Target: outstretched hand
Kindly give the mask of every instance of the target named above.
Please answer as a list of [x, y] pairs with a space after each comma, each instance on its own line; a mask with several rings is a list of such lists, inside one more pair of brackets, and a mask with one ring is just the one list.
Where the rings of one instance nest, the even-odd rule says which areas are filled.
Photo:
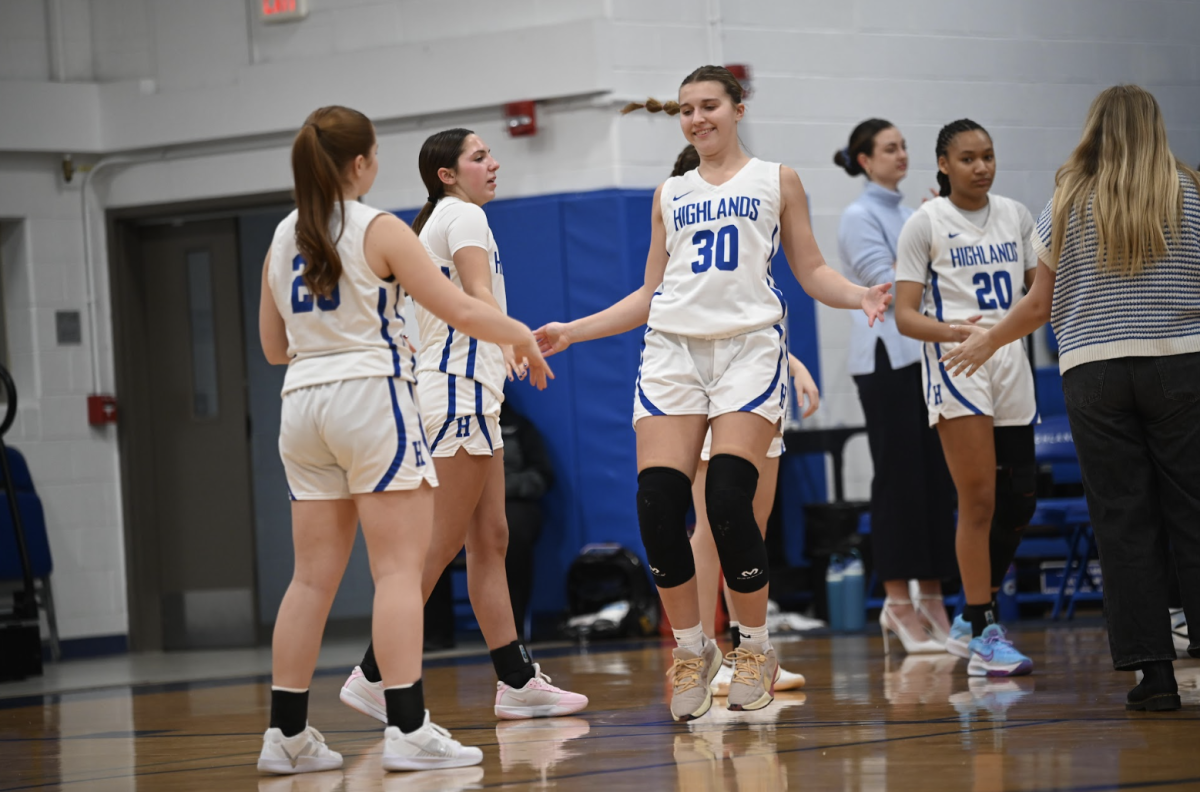
[[868, 289], [862, 300], [861, 306], [868, 319], [869, 326], [873, 326], [876, 321], [883, 321], [888, 306], [893, 301], [893, 296], [890, 292], [892, 282], [877, 285]]
[[[820, 392], [812, 376], [802, 362], [789, 353], [789, 368], [794, 381], [794, 385], [798, 392], [798, 404], [803, 410], [801, 418], [808, 418], [818, 410], [820, 403]], [[804, 406], [807, 398], [807, 407]]]
[[960, 343], [942, 355], [939, 360], [953, 377], [965, 372], [968, 378], [990, 359], [996, 350], [991, 343], [988, 331], [974, 324], [980, 317], [972, 317], [967, 324], [951, 324], [950, 328], [957, 334]]
[[533, 331], [540, 353], [546, 357], [566, 350], [572, 343], [567, 333], [565, 323], [551, 322]]
[[511, 383], [515, 379], [523, 380], [527, 373], [527, 363], [523, 361], [519, 363], [516, 359], [514, 350], [511, 345], [502, 345], [501, 347], [503, 354], [507, 378]]
[[542, 391], [547, 387], [548, 379], [554, 379], [554, 374], [539, 350], [537, 342], [531, 332], [527, 340], [513, 347], [514, 357], [516, 365], [526, 371], [531, 385]]

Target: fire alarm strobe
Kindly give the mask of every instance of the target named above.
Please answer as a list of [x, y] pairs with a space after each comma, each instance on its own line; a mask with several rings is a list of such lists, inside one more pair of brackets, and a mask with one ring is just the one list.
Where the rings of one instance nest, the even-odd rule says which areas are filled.
[[108, 424], [115, 424], [117, 420], [117, 403], [114, 396], [105, 394], [90, 394], [87, 399], [88, 423], [93, 426], [102, 426]]
[[512, 137], [532, 136], [537, 134], [536, 106], [534, 101], [522, 101], [507, 104], [504, 108], [508, 134]]

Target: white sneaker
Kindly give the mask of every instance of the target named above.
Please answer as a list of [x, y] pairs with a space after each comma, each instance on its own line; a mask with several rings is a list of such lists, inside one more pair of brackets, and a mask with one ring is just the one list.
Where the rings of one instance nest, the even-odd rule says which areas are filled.
[[305, 730], [291, 737], [285, 737], [279, 728], [270, 728], [265, 732], [263, 746], [256, 768], [261, 772], [280, 774], [311, 773], [342, 768], [343, 759], [340, 754], [328, 748], [321, 733], [311, 726], [306, 726]]
[[366, 679], [359, 666], [355, 666], [354, 670], [341, 689], [339, 697], [343, 703], [359, 712], [387, 724], [386, 700], [383, 691], [383, 682], [373, 683]]
[[540, 665], [534, 663], [535, 675], [521, 688], [514, 688], [501, 681], [497, 682], [497, 691], [494, 708], [494, 712], [497, 717], [505, 720], [545, 717], [556, 717], [573, 714], [585, 708], [589, 704], [586, 696], [557, 688], [551, 684], [551, 679], [541, 671]]
[[427, 770], [472, 766], [481, 763], [483, 755], [479, 748], [462, 745], [451, 737], [448, 731], [431, 722], [427, 709], [422, 727], [406, 735], [398, 727], [388, 726], [385, 730], [385, 744], [382, 762], [383, 768], [388, 771]]
[[[710, 687], [714, 696], [721, 697], [727, 697], [730, 683], [733, 677], [733, 667], [723, 662]], [[799, 689], [805, 687], [806, 679], [802, 674], [794, 673], [780, 667], [775, 687], [775, 691], [783, 691]]]
[[799, 689], [804, 687], [806, 683], [806, 679], [802, 674], [791, 672], [780, 667], [778, 676], [776, 680], [775, 687], [776, 692]]

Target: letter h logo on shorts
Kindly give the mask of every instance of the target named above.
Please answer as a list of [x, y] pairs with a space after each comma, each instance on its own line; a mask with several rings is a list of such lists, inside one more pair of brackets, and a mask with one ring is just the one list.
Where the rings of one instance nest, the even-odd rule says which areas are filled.
[[414, 461], [417, 468], [425, 465], [425, 461], [423, 455], [423, 442], [418, 440], [413, 442], [412, 445], [414, 453]]
[[471, 416], [464, 416], [456, 418], [457, 427], [456, 438], [465, 438], [470, 436], [471, 431], [470, 426]]
[[942, 404], [942, 397], [941, 393], [942, 385], [939, 384], [932, 387], [933, 404], [938, 405]]

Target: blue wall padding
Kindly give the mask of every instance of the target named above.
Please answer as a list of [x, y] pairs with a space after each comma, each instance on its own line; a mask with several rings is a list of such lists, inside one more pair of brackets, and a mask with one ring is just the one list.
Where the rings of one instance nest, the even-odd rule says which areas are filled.
[[[561, 612], [566, 608], [565, 583], [567, 569], [585, 543], [618, 542], [643, 556], [636, 514], [636, 446], [632, 425], [633, 391], [644, 329], [578, 345], [548, 359], [557, 377], [543, 393], [519, 382], [506, 385], [506, 398], [540, 428], [556, 472], [556, 481], [543, 502], [546, 517], [535, 560], [535, 577], [531, 607], [534, 612]], [[641, 285], [650, 238], [652, 190], [609, 190], [491, 201], [485, 208], [504, 266], [509, 313], [534, 329], [549, 321], [567, 321], [607, 308]], [[802, 502], [825, 499], [823, 462], [819, 459], [785, 459], [783, 484], [789, 555], [798, 561], [802, 545]], [[789, 305], [790, 349], [819, 377], [815, 308], [790, 273], [782, 253], [775, 258], [774, 273]], [[415, 211], [396, 213], [410, 221]]]

